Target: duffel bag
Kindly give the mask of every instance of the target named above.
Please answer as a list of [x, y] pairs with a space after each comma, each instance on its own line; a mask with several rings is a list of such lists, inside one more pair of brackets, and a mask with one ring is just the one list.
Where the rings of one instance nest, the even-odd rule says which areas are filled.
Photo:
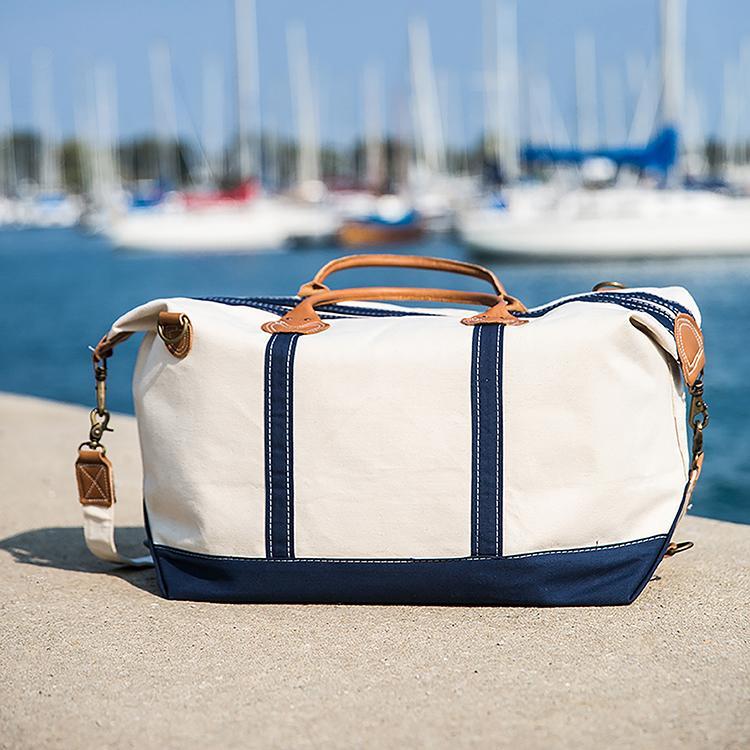
[[[121, 316], [93, 351], [97, 396], [89, 439], [80, 446], [76, 469], [87, 543], [94, 555], [121, 564], [154, 565], [160, 591], [168, 598], [228, 602], [298, 602], [565, 605], [626, 604], [637, 598], [664, 557], [689, 546], [671, 541], [700, 473], [707, 413], [703, 395], [704, 350], [699, 311], [691, 295], [680, 287], [627, 289], [613, 282], [530, 309], [506, 291], [494, 273], [474, 264], [422, 256], [364, 255], [334, 259], [292, 297], [222, 297], [158, 299]], [[116, 551], [112, 466], [101, 441], [109, 422], [105, 390], [108, 359], [116, 345], [138, 331], [145, 333], [134, 370], [133, 393], [142, 452], [144, 513], [150, 555], [132, 559]], [[395, 266], [465, 274], [489, 283], [486, 293], [430, 288], [376, 287], [330, 289], [324, 282], [336, 270], [375, 266]], [[398, 301], [451, 303], [451, 307], [396, 305]]]

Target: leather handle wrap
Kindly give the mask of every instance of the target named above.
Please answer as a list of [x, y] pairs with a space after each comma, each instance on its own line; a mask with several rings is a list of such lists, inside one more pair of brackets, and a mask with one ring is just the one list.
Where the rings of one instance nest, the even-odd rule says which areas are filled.
[[327, 329], [331, 326], [321, 319], [314, 307], [348, 301], [365, 301], [369, 300], [390, 301], [420, 301], [460, 303], [490, 308], [479, 315], [461, 320], [465, 325], [492, 324], [520, 325], [526, 321], [511, 315], [511, 310], [521, 311], [525, 309], [521, 303], [507, 295], [431, 288], [387, 287], [364, 287], [339, 290], [325, 290], [302, 299], [298, 305], [279, 319], [265, 323], [261, 327], [266, 333], [284, 333], [315, 334]]
[[324, 291], [328, 291], [328, 287], [323, 283], [327, 277], [336, 272], [353, 268], [390, 267], [407, 268], [440, 271], [464, 275], [486, 281], [491, 284], [498, 295], [508, 296], [504, 286], [493, 272], [480, 265], [449, 259], [425, 256], [386, 254], [361, 254], [341, 257], [329, 262], [319, 270], [311, 281], [302, 285], [297, 293], [302, 298]]

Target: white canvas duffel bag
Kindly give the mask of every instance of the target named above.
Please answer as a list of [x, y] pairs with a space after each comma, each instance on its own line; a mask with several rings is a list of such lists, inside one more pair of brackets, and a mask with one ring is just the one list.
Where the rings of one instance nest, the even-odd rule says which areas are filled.
[[[670, 542], [700, 473], [706, 410], [702, 395], [704, 355], [698, 307], [681, 287], [626, 289], [612, 283], [529, 310], [508, 294], [492, 272], [474, 264], [418, 256], [362, 255], [329, 262], [295, 297], [159, 299], [139, 307], [118, 319], [93, 352], [98, 395], [89, 440], [80, 447], [76, 469], [87, 543], [96, 556], [122, 564], [154, 564], [160, 590], [168, 598], [215, 601], [581, 605], [630, 603], [638, 596], [663, 558], [682, 547]], [[109, 420], [105, 399], [106, 362], [115, 345], [136, 332], [144, 333], [132, 383], [143, 459], [145, 521], [151, 555], [137, 560], [120, 555], [114, 544], [112, 467], [100, 440]], [[485, 293], [421, 288], [377, 287], [331, 290], [323, 283], [336, 270], [374, 266], [395, 266], [451, 272], [481, 278], [492, 287]], [[401, 299], [480, 306], [483, 311], [387, 304]], [[685, 389], [693, 399], [687, 421]], [[693, 432], [691, 452], [686, 420]]]

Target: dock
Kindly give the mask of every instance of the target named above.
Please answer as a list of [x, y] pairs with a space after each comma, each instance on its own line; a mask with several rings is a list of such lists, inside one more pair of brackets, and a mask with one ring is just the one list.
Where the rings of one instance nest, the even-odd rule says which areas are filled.
[[[139, 748], [360, 747], [625, 748], [629, 747], [738, 748], [750, 746], [750, 527], [689, 516], [675, 538], [693, 540], [696, 547], [663, 563], [643, 594], [632, 606], [568, 609], [369, 606], [248, 606], [165, 601], [158, 595], [153, 570], [118, 570], [93, 558], [84, 547], [73, 470], [76, 448], [88, 431], [87, 408], [0, 393], [0, 623], [0, 748]], [[135, 552], [142, 550], [140, 458], [134, 418], [115, 414], [107, 451], [115, 466], [122, 548]]]

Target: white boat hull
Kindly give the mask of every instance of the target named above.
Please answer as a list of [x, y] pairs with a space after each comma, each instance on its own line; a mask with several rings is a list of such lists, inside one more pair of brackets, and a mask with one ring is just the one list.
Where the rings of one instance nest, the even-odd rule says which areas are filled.
[[750, 254], [750, 201], [711, 194], [641, 192], [638, 196], [613, 190], [606, 196], [578, 195], [576, 201], [562, 200], [555, 205], [524, 212], [484, 210], [470, 212], [459, 219], [458, 232], [463, 242], [481, 252], [519, 258], [612, 258], [669, 257]]
[[105, 232], [116, 247], [132, 250], [176, 252], [253, 252], [278, 249], [289, 240], [289, 233], [276, 211], [266, 211], [258, 207], [251, 208], [174, 211], [154, 211], [132, 212], [114, 221]]

